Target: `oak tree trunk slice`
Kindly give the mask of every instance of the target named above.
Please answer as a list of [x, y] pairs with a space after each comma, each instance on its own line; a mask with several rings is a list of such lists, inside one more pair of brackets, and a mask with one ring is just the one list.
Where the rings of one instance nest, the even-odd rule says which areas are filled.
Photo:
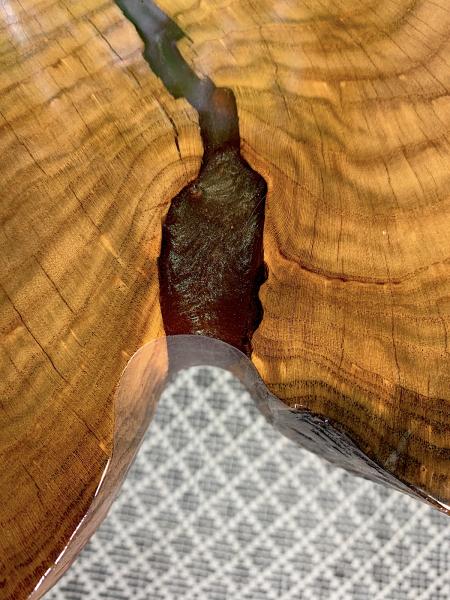
[[[264, 313], [252, 340], [252, 360], [271, 391], [290, 407], [286, 427], [295, 433], [297, 416], [307, 411], [346, 433], [368, 458], [420, 496], [428, 496], [444, 509], [450, 505], [450, 188], [449, 156], [450, 12], [444, 1], [368, 1], [253, 2], [220, 0], [212, 6], [194, 1], [160, 0], [159, 7], [181, 33], [176, 45], [189, 73], [211, 81], [210, 89], [228, 89], [226, 105], [237, 107], [241, 154], [236, 149], [236, 132], [209, 152], [218, 160], [229, 150], [258, 186], [267, 181], [264, 215], [257, 212], [251, 245], [258, 260], [244, 257], [252, 273], [250, 315], [231, 336], [230, 322], [183, 323], [184, 332], [214, 333], [250, 353], [250, 337], [261, 316], [254, 294], [262, 279], [259, 230], [264, 220], [263, 248], [269, 276], [258, 292]], [[178, 317], [185, 297], [164, 282], [164, 263], [170, 253], [171, 215], [182, 233], [184, 201], [209, 203], [208, 187], [193, 181], [207, 174], [208, 150], [201, 109], [184, 89], [172, 91], [156, 76], [136, 29], [113, 2], [44, 2], [2, 5], [0, 93], [1, 194], [0, 287], [1, 382], [0, 386], [0, 598], [25, 598], [63, 549], [91, 503], [112, 447], [113, 393], [127, 360], [141, 344], [178, 328], [164, 299], [179, 294]], [[161, 249], [163, 222], [167, 214], [165, 243]]]

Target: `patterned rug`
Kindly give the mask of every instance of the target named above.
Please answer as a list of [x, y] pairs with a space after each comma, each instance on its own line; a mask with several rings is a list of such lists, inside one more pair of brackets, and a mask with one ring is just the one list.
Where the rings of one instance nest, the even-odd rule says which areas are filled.
[[214, 368], [197, 368], [181, 372], [164, 393], [155, 418], [121, 492], [109, 515], [73, 566], [47, 596], [48, 600], [191, 600], [195, 599], [216, 600], [450, 600], [450, 519], [415, 500], [337, 469], [282, 437], [266, 423], [241, 385], [230, 374]]

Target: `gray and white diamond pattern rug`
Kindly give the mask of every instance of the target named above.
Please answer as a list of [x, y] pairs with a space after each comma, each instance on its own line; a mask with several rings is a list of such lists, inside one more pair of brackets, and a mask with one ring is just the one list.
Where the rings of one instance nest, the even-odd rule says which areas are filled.
[[323, 600], [450, 600], [450, 519], [415, 500], [338, 470], [284, 438], [266, 423], [241, 385], [228, 373], [214, 368], [197, 368], [181, 372], [164, 393], [153, 422], [121, 492], [106, 520], [72, 567], [47, 596], [48, 600]]

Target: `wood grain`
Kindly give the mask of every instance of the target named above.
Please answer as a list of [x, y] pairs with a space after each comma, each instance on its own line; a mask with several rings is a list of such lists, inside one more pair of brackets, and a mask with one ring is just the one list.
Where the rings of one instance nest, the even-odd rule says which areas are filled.
[[[269, 278], [260, 291], [264, 317], [252, 340], [254, 363], [266, 384], [289, 408], [286, 419], [309, 411], [348, 435], [366, 456], [419, 495], [432, 497], [445, 511], [450, 504], [450, 83], [450, 12], [444, 0], [258, 0], [213, 0], [161, 0], [157, 3], [187, 35], [177, 43], [183, 56], [197, 74], [233, 91], [238, 109], [242, 156], [268, 182], [263, 243]], [[196, 111], [183, 99], [175, 100], [142, 57], [143, 45], [133, 26], [113, 2], [31, 0], [3, 3], [0, 8], [0, 139], [2, 180], [0, 210], [0, 598], [25, 599], [60, 554], [91, 503], [113, 446], [113, 395], [125, 363], [140, 345], [163, 334], [157, 270], [163, 220], [173, 199], [199, 172], [203, 152]]]
[[249, 1], [202, 3], [165, 0], [158, 3], [188, 35], [178, 45], [197, 73], [233, 90], [237, 99], [242, 155], [268, 182], [265, 221], [264, 252], [270, 275], [260, 294], [264, 311], [263, 320], [253, 339], [253, 361], [271, 390], [291, 406], [327, 416], [344, 429], [368, 455], [401, 480], [450, 505], [450, 171], [450, 94], [450, 10], [444, 2], [398, 0], [324, 1]]
[[1, 4], [0, 131], [2, 186], [0, 204], [0, 333], [1, 339], [0, 422], [0, 598], [25, 598], [66, 544], [90, 504], [112, 446], [112, 394], [127, 360], [142, 343], [163, 334], [159, 304], [156, 261], [159, 254], [162, 220], [173, 196], [198, 172], [202, 151], [196, 114], [184, 100], [175, 101], [149, 69], [142, 56], [142, 44], [133, 27], [112, 2], [37, 2]]

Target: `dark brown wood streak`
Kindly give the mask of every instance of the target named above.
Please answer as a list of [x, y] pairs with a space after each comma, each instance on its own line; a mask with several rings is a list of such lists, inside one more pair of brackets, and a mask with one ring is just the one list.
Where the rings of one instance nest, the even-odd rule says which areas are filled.
[[216, 88], [209, 78], [200, 79], [184, 60], [175, 43], [184, 35], [180, 29], [151, 2], [142, 2], [135, 0], [119, 0], [117, 3], [136, 27], [145, 43], [145, 58], [173, 96], [186, 98], [198, 112], [204, 153], [199, 177], [187, 186], [173, 199], [163, 226], [162, 246], [158, 264], [159, 272], [161, 310], [167, 335], [184, 334], [202, 334], [220, 339], [251, 355], [251, 337], [262, 319], [262, 307], [257, 293], [265, 278], [262, 238], [264, 221], [264, 209], [267, 187], [263, 178], [253, 170], [241, 156], [237, 108], [233, 92], [225, 88]]

